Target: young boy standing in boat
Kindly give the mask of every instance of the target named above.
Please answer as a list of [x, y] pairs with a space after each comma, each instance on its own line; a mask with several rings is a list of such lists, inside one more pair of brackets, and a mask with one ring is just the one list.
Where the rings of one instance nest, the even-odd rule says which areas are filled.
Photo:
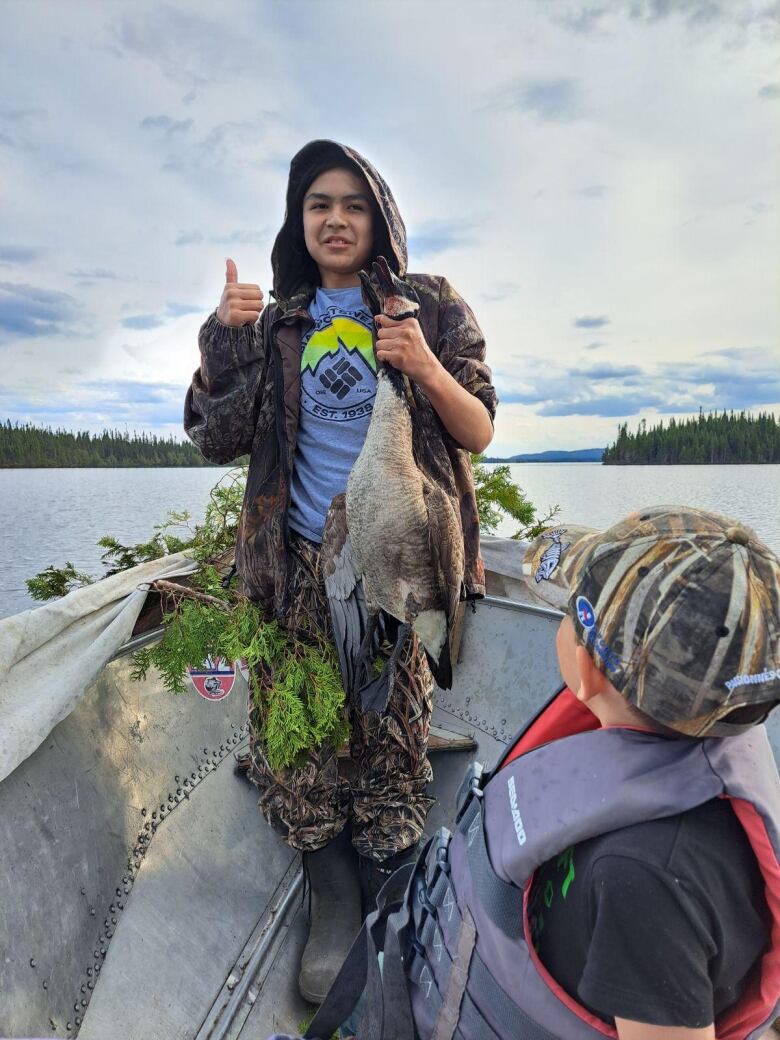
[[[465, 564], [462, 593], [469, 598], [485, 594], [470, 452], [481, 452], [491, 440], [496, 398], [485, 361], [484, 340], [471, 311], [443, 277], [407, 274], [406, 231], [390, 189], [372, 165], [354, 150], [330, 141], [313, 141], [292, 158], [287, 194], [287, 212], [272, 252], [274, 302], [267, 308], [259, 285], [239, 281], [235, 263], [228, 259], [221, 303], [200, 331], [201, 366], [194, 375], [185, 406], [185, 429], [208, 460], [223, 464], [249, 452], [250, 466], [236, 549], [236, 565], [244, 594], [269, 608], [294, 637], [331, 632], [320, 561], [323, 527], [332, 498], [345, 490], [349, 472], [365, 441], [376, 387], [375, 357], [408, 376], [415, 406], [415, 456], [429, 478], [450, 497], [461, 523]], [[421, 647], [412, 635], [402, 651], [386, 713], [365, 715], [349, 706], [351, 768], [339, 769], [335, 746], [311, 747], [300, 767], [273, 772], [264, 753], [261, 720], [250, 694], [250, 779], [259, 787], [262, 813], [292, 846], [303, 851], [314, 900], [310, 934], [302, 963], [300, 990], [307, 999], [321, 1001], [360, 924], [361, 910], [357, 850], [364, 875], [388, 875], [417, 846], [430, 803], [424, 789], [432, 776], [426, 754], [433, 682]], [[395, 322], [380, 316], [374, 322], [357, 275], [381, 255], [395, 275], [408, 281], [421, 301], [417, 317]], [[260, 672], [255, 680], [267, 691], [274, 677]]]
[[[306, 1036], [327, 1037], [364, 989], [357, 1036], [529, 1040], [760, 1040], [780, 1011], [780, 780], [763, 722], [780, 700], [780, 561], [751, 531], [726, 518], [692, 508], [658, 507], [633, 514], [603, 533], [563, 527], [532, 542], [523, 566], [529, 582], [546, 601], [565, 610], [556, 642], [564, 686], [510, 746], [490, 775], [474, 767], [461, 789], [455, 831], [439, 831], [411, 870], [402, 899], [372, 915]], [[376, 953], [385, 948], [380, 972]]]

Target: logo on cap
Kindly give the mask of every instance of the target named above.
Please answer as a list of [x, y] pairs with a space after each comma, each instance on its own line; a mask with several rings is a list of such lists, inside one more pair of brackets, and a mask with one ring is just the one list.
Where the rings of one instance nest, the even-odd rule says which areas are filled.
[[576, 601], [576, 609], [578, 618], [585, 629], [592, 629], [595, 624], [595, 611], [588, 599], [583, 596], [579, 596]]
[[535, 580], [537, 584], [544, 580], [550, 580], [560, 561], [563, 551], [570, 547], [571, 543], [561, 543], [561, 536], [566, 533], [565, 527], [542, 535], [542, 537], [551, 543], [542, 555], [537, 569], [535, 573]]

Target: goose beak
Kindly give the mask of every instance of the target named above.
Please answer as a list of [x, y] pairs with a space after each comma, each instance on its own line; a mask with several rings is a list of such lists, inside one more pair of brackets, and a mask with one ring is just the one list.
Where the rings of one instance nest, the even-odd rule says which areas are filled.
[[394, 277], [384, 256], [379, 256], [372, 266], [372, 269], [382, 291], [385, 296], [393, 295], [396, 291]]
[[364, 270], [360, 270], [358, 273], [363, 291], [371, 309], [373, 315], [379, 315], [382, 311], [382, 303], [379, 299], [370, 278], [369, 274]]

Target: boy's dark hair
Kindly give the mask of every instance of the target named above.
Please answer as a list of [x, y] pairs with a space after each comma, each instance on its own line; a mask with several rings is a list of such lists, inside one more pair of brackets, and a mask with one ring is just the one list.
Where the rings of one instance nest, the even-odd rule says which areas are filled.
[[[372, 189], [359, 165], [348, 158], [339, 146], [322, 148], [303, 164], [299, 164], [291, 169], [287, 198], [287, 210], [285, 218], [287, 233], [287, 244], [291, 254], [287, 263], [279, 263], [279, 277], [277, 291], [283, 298], [288, 298], [303, 285], [320, 285], [319, 269], [309, 253], [305, 243], [303, 223], [303, 200], [313, 181], [324, 172], [333, 169], [345, 169], [359, 177], [364, 182], [371, 207], [373, 220], [373, 252], [366, 264], [368, 268], [379, 255], [384, 256], [392, 265], [394, 253], [391, 244], [384, 216]], [[278, 257], [278, 238], [273, 252]]]

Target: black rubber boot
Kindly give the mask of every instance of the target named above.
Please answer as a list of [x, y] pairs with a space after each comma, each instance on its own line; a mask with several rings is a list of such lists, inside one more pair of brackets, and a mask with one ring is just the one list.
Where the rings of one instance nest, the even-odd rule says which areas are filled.
[[313, 853], [304, 853], [304, 869], [309, 882], [311, 899], [311, 915], [309, 935], [302, 957], [299, 984], [300, 995], [310, 1003], [318, 1004], [322, 1002], [337, 974], [362, 924], [360, 881], [356, 851], [352, 848], [350, 827], [346, 827], [330, 844]]
[[376, 902], [378, 894], [388, 879], [401, 867], [416, 860], [419, 847], [419, 842], [414, 845], [397, 853], [382, 861], [377, 861], [370, 858], [361, 856], [359, 865], [360, 875], [360, 884], [363, 914], [364, 918], [376, 908]]

